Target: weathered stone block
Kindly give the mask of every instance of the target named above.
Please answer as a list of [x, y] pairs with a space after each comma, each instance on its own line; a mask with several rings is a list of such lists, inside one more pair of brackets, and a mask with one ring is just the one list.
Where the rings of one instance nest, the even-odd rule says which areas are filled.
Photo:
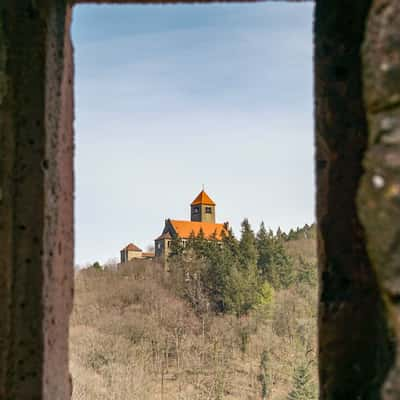
[[[364, 71], [364, 94], [369, 126], [369, 146], [364, 163], [365, 173], [360, 190], [358, 202], [361, 218], [367, 232], [368, 249], [390, 317], [391, 326], [397, 337], [397, 344], [400, 339], [400, 310], [399, 306], [400, 294], [400, 3], [395, 0], [375, 0], [369, 16], [365, 43], [363, 49]], [[400, 362], [398, 356], [396, 363], [384, 388], [383, 399], [398, 399], [400, 395]]]
[[42, 399], [68, 399], [71, 393], [68, 370], [68, 322], [72, 301], [73, 247], [72, 212], [73, 189], [72, 174], [72, 62], [69, 38], [70, 13], [65, 1], [53, 1], [5, 0], [0, 3], [0, 250], [0, 398], [5, 400]]

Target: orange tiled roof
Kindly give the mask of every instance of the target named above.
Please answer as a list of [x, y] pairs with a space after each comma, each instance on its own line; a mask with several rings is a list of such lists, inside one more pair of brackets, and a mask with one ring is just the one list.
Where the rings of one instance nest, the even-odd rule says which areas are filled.
[[132, 243], [128, 244], [123, 250], [134, 251], [141, 252], [142, 250], [138, 247]]
[[217, 240], [222, 240], [223, 234], [228, 235], [228, 232], [224, 224], [217, 224], [205, 222], [198, 222], [175, 220], [170, 220], [172, 225], [179, 237], [186, 239], [190, 237], [193, 232], [196, 237], [199, 233], [202, 228], [205, 238], [211, 238], [215, 231]]
[[202, 190], [199, 194], [194, 200], [191, 204], [192, 205], [198, 205], [200, 204], [211, 205], [215, 206], [216, 205], [214, 201], [210, 198], [204, 190]]

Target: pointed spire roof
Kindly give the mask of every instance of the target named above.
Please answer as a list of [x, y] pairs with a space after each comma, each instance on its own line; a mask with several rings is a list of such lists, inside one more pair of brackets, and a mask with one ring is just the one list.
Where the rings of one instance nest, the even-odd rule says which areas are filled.
[[192, 206], [195, 205], [199, 205], [203, 204], [206, 205], [210, 205], [214, 206], [216, 205], [215, 203], [208, 195], [203, 189], [199, 194], [193, 201], [191, 204]]

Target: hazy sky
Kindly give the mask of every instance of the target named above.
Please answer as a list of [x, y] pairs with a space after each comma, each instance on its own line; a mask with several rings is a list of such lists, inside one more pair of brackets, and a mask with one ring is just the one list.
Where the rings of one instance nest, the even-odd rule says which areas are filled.
[[254, 4], [237, 4], [138, 6], [77, 6], [74, 11], [73, 34], [75, 48], [76, 144], [76, 263], [81, 264], [98, 260], [102, 262], [119, 255], [119, 250], [130, 241], [146, 249], [161, 232], [166, 218], [189, 219], [189, 206], [204, 184], [207, 191], [217, 204], [217, 218], [219, 222], [229, 221], [238, 234], [242, 218], [248, 217], [256, 230], [261, 220], [275, 230], [280, 225], [284, 230], [314, 221], [313, 121], [312, 72], [312, 20], [313, 8], [311, 4], [258, 3]]

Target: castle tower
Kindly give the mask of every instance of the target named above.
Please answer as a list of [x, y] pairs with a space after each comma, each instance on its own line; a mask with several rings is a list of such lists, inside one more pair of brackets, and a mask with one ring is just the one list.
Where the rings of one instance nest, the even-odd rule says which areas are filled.
[[203, 189], [199, 194], [194, 200], [191, 204], [191, 221], [196, 222], [204, 222], [215, 223], [216, 219], [215, 212], [215, 207], [216, 205], [212, 199], [208, 196]]

